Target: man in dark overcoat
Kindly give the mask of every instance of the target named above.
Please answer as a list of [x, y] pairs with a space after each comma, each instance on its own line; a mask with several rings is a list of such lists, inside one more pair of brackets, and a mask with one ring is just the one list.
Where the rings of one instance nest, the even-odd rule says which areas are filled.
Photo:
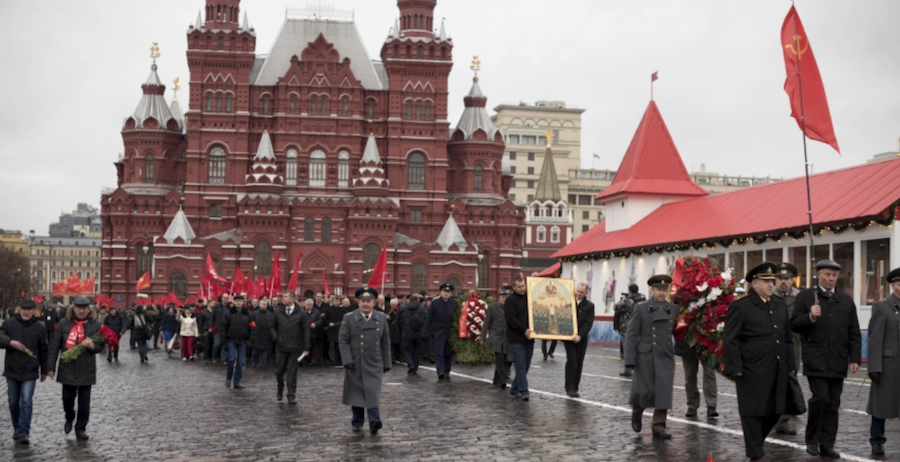
[[583, 365], [588, 343], [588, 337], [594, 323], [594, 304], [586, 298], [588, 289], [586, 283], [580, 283], [576, 288], [575, 294], [576, 300], [576, 315], [578, 335], [571, 341], [563, 341], [566, 352], [565, 385], [567, 395], [571, 397], [579, 397], [578, 392]]
[[625, 366], [633, 369], [633, 377], [629, 402], [632, 406], [632, 429], [639, 433], [642, 428], [641, 417], [645, 408], [654, 408], [652, 423], [652, 430], [654, 439], [671, 439], [671, 435], [666, 431], [667, 409], [672, 409], [675, 361], [673, 342], [674, 325], [679, 315], [679, 309], [674, 305], [666, 301], [672, 278], [666, 275], [655, 275], [648, 280], [648, 284], [651, 288], [651, 300], [636, 305], [629, 323], [625, 341]]
[[495, 355], [495, 369], [492, 384], [502, 389], [506, 388], [509, 375], [509, 370], [512, 363], [509, 343], [506, 334], [506, 323], [504, 309], [504, 305], [511, 291], [511, 287], [505, 286], [499, 290], [499, 299], [488, 306], [482, 327], [482, 331], [478, 340], [483, 344], [487, 337], [490, 349]]
[[351, 406], [352, 410], [351, 424], [354, 431], [361, 431], [367, 413], [371, 433], [375, 435], [382, 426], [379, 407], [381, 393], [383, 374], [391, 369], [391, 347], [389, 330], [385, 314], [374, 310], [374, 306], [377, 293], [374, 289], [364, 288], [356, 292], [359, 308], [345, 315], [340, 325], [339, 338], [339, 350], [344, 369], [344, 378], [342, 403]]
[[891, 289], [891, 293], [886, 300], [873, 304], [868, 330], [868, 374], [872, 381], [866, 412], [872, 416], [870, 442], [873, 454], [884, 455], [885, 431], [885, 419], [900, 419], [900, 267], [891, 271], [886, 277]]
[[341, 359], [338, 345], [339, 341], [339, 335], [340, 327], [342, 323], [344, 315], [350, 312], [349, 305], [345, 297], [341, 302], [328, 306], [327, 309], [323, 327], [328, 345], [328, 356], [332, 364], [336, 366], [341, 364]]
[[449, 379], [453, 357], [453, 353], [450, 342], [450, 337], [453, 321], [453, 314], [458, 308], [457, 300], [451, 296], [455, 288], [447, 283], [440, 285], [441, 297], [432, 300], [431, 308], [426, 319], [425, 332], [433, 332], [434, 340], [434, 351], [436, 362], [436, 368], [439, 380]]
[[793, 355], [792, 334], [784, 300], [774, 295], [776, 264], [765, 262], [751, 269], [746, 276], [751, 285], [751, 290], [736, 297], [728, 307], [722, 341], [725, 366], [724, 373], [735, 380], [739, 410], [744, 437], [746, 455], [752, 460], [758, 460], [764, 455], [763, 442], [785, 410], [789, 373], [797, 373]]
[[283, 297], [284, 305], [276, 310], [270, 330], [271, 338], [276, 339], [276, 370], [277, 390], [276, 399], [280, 402], [283, 398], [285, 375], [287, 375], [287, 395], [289, 404], [296, 404], [297, 372], [299, 364], [297, 359], [302, 355], [308, 355], [310, 347], [310, 327], [307, 311], [295, 302], [294, 293], [289, 290], [284, 292]]
[[808, 404], [809, 410], [806, 433], [807, 452], [812, 455], [820, 455], [838, 460], [840, 456], [834, 449], [838, 428], [840, 402], [844, 379], [847, 375], [848, 364], [851, 373], [857, 372], [861, 359], [861, 337], [856, 306], [851, 296], [835, 289], [841, 268], [835, 261], [822, 260], [816, 263], [818, 287], [803, 290], [798, 294], [791, 322], [793, 331], [801, 334], [802, 348], [803, 374], [807, 377], [811, 394]]
[[[776, 278], [774, 296], [778, 297], [784, 300], [786, 306], [789, 319], [792, 316], [797, 294], [798, 296], [799, 291], [794, 285], [794, 279], [799, 273], [797, 267], [787, 262], [779, 264], [776, 273]], [[796, 417], [785, 413], [781, 417], [775, 427], [775, 433], [780, 434], [794, 435], [798, 432], [791, 427], [790, 422]], [[799, 354], [801, 341], [799, 334], [792, 332], [793, 354], [795, 366], [799, 367], [800, 363], [800, 358]]]

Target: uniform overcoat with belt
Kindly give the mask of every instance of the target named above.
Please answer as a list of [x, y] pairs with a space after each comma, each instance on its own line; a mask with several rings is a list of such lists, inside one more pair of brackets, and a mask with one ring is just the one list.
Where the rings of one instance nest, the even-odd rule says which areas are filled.
[[[339, 333], [339, 346], [342, 363], [345, 367], [342, 404], [369, 409], [379, 407], [383, 373], [391, 368], [391, 349], [389, 329], [384, 312], [373, 310], [368, 322], [358, 309], [345, 315], [342, 320]], [[348, 364], [352, 364], [352, 368], [346, 368]]]
[[625, 342], [625, 365], [634, 367], [634, 371], [629, 404], [642, 408], [672, 409], [675, 366], [673, 342], [673, 330], [679, 314], [679, 308], [668, 302], [661, 303], [651, 300], [636, 305], [628, 325]]
[[884, 419], [893, 419], [900, 418], [900, 354], [900, 301], [892, 294], [886, 300], [873, 304], [868, 332], [868, 373], [881, 373], [880, 382], [871, 386], [866, 412], [874, 417]]

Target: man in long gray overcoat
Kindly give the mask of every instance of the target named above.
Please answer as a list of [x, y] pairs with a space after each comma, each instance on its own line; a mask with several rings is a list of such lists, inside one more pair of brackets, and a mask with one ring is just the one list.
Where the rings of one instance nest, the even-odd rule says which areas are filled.
[[356, 292], [359, 308], [344, 315], [339, 332], [339, 350], [343, 366], [345, 370], [342, 403], [352, 407], [352, 419], [351, 424], [354, 431], [361, 430], [367, 412], [371, 434], [375, 434], [382, 426], [379, 408], [383, 374], [391, 369], [391, 345], [388, 324], [384, 313], [374, 310], [375, 300], [378, 294], [374, 289], [364, 288]]
[[499, 300], [488, 306], [479, 340], [483, 344], [487, 337], [491, 351], [495, 353], [495, 370], [492, 384], [502, 389], [506, 388], [511, 364], [510, 347], [506, 335], [506, 323], [504, 309], [505, 302], [511, 292], [511, 288], [505, 286], [499, 290]]
[[884, 454], [885, 432], [885, 419], [893, 419], [900, 418], [900, 267], [890, 272], [886, 278], [891, 288], [892, 294], [885, 300], [873, 304], [868, 330], [868, 374], [872, 381], [866, 413], [872, 415], [871, 433], [870, 442], [873, 454], [880, 455]]
[[671, 439], [671, 435], [665, 431], [666, 427], [667, 410], [672, 408], [675, 365], [673, 342], [674, 327], [679, 315], [679, 309], [674, 305], [666, 301], [672, 278], [666, 275], [659, 275], [649, 278], [648, 283], [651, 287], [651, 300], [636, 305], [629, 323], [625, 341], [625, 366], [633, 368], [633, 379], [629, 402], [632, 406], [632, 428], [639, 433], [642, 428], [641, 417], [645, 408], [654, 408], [652, 423], [652, 430], [654, 439]]

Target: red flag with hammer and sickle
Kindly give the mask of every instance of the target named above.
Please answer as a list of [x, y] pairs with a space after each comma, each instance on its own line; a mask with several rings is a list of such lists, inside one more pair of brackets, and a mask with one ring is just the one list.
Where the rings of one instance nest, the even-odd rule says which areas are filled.
[[795, 8], [792, 6], [783, 24], [781, 35], [781, 42], [785, 60], [787, 77], [784, 88], [790, 99], [792, 115], [803, 130], [805, 120], [805, 135], [811, 139], [828, 144], [840, 153], [836, 138], [821, 76], [807, 36]]

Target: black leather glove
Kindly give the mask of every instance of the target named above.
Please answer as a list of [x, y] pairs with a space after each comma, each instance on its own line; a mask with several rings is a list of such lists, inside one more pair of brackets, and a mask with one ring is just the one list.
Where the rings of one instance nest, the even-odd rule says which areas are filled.
[[880, 383], [881, 379], [881, 373], [879, 372], [871, 372], [868, 374], [873, 383]]
[[353, 370], [353, 363], [346, 363], [348, 364], [344, 364], [343, 367], [348, 370]]

